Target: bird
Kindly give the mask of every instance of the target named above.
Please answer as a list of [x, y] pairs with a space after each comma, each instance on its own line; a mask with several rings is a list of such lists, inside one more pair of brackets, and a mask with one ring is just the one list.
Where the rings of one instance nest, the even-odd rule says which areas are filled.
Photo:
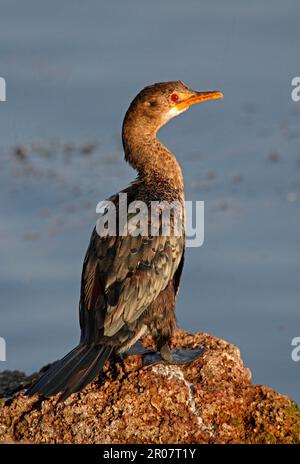
[[[31, 396], [37, 393], [47, 398], [60, 393], [60, 401], [64, 400], [70, 395], [81, 390], [99, 375], [106, 361], [114, 355], [138, 354], [149, 355], [153, 362], [178, 363], [190, 362], [199, 355], [199, 351], [194, 354], [191, 349], [187, 354], [170, 349], [170, 343], [176, 324], [175, 306], [184, 262], [185, 241], [184, 182], [181, 168], [175, 156], [156, 136], [161, 127], [196, 103], [224, 97], [221, 91], [195, 91], [180, 80], [152, 84], [142, 89], [132, 101], [125, 115], [122, 128], [122, 139], [125, 159], [137, 173], [136, 179], [127, 187], [109, 198], [106, 204], [114, 206], [115, 225], [120, 226], [121, 218], [121, 195], [125, 195], [128, 204], [146, 205], [146, 214], [153, 205], [177, 204], [181, 206], [179, 233], [175, 233], [176, 212], [170, 211], [167, 233], [162, 234], [163, 208], [155, 215], [138, 217], [139, 210], [125, 210], [127, 233], [121, 228], [99, 232], [99, 227], [94, 227], [83, 263], [79, 307], [79, 316], [81, 332], [79, 344], [63, 358], [56, 362], [27, 390], [26, 395]], [[155, 356], [151, 358], [150, 350], [144, 349], [140, 339], [147, 334], [151, 335], [156, 345]], [[110, 210], [109, 206], [104, 208], [102, 219]], [[147, 227], [140, 228], [143, 217]]]

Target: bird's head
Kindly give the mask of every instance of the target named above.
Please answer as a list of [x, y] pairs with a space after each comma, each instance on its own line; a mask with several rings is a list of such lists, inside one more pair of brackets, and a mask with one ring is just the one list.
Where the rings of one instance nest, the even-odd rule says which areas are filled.
[[146, 87], [138, 94], [132, 102], [125, 117], [130, 118], [134, 116], [134, 121], [143, 125], [147, 125], [156, 131], [174, 117], [179, 115], [193, 105], [208, 100], [223, 98], [222, 92], [218, 91], [214, 91], [202, 92], [193, 90], [187, 86], [181, 81], [172, 81], [168, 82], [157, 83]]

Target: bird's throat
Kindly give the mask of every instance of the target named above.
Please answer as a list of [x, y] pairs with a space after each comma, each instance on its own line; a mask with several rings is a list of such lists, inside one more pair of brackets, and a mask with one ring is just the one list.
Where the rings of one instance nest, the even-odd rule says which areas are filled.
[[168, 190], [172, 189], [183, 197], [183, 192], [184, 188], [182, 171], [176, 158], [171, 151], [158, 140], [155, 130], [141, 130], [141, 128], [124, 126], [122, 134], [125, 158], [129, 163], [138, 173], [139, 179], [144, 182], [152, 184], [156, 182], [160, 185], [165, 185]]

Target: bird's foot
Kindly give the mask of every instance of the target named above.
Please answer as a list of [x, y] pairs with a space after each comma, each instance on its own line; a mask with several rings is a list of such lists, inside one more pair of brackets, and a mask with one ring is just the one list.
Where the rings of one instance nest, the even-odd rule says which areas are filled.
[[134, 345], [129, 348], [124, 354], [125, 356], [130, 355], [145, 355], [153, 353], [155, 353], [155, 351], [150, 349], [146, 349], [143, 345], [141, 341], [137, 341]]
[[146, 349], [140, 341], [138, 341], [124, 354], [125, 356], [130, 355], [143, 355], [143, 365], [146, 366], [163, 362], [163, 363], [170, 364], [181, 365], [188, 364], [201, 357], [205, 350], [204, 348], [190, 349], [177, 348], [172, 350], [169, 347], [167, 343], [158, 351], [150, 349]]
[[192, 362], [201, 357], [205, 350], [204, 348], [192, 349], [188, 349], [178, 348], [171, 350], [167, 344], [161, 348], [159, 352], [153, 351], [149, 353], [144, 354], [143, 362], [144, 366], [148, 366], [152, 364], [156, 364], [162, 362], [169, 364], [181, 365], [188, 364]]

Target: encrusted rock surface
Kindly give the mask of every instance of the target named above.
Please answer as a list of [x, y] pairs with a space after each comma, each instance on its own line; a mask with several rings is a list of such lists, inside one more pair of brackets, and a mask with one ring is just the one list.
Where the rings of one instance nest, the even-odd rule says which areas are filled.
[[[17, 372], [0, 374], [0, 401], [0, 442], [68, 443], [152, 443], [156, 444], [163, 443], [189, 444], [194, 443], [294, 443], [300, 441], [300, 414], [297, 405], [286, 397], [265, 386], [251, 384], [251, 372], [244, 365], [238, 348], [224, 341], [204, 333], [190, 334], [178, 329], [173, 339], [173, 347], [206, 347], [203, 356], [189, 365], [182, 367], [160, 364], [142, 368], [142, 358], [138, 356], [127, 357], [123, 365], [118, 362], [107, 363], [103, 373], [98, 379], [78, 394], [74, 394], [64, 402], [58, 402], [59, 396], [46, 400], [37, 396], [27, 399], [23, 394], [25, 385], [33, 378]], [[144, 339], [145, 346], [151, 346], [151, 339]]]

